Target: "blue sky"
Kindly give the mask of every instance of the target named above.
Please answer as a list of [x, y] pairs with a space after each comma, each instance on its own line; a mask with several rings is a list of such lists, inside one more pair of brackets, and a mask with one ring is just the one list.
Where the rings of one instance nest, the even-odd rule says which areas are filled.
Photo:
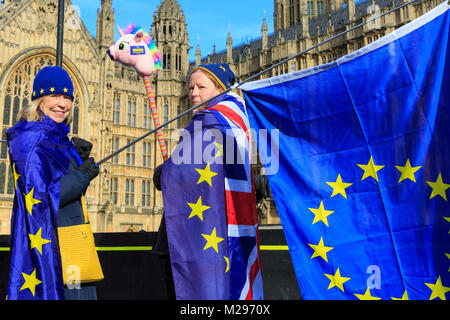
[[[273, 32], [273, 0], [229, 0], [225, 2], [214, 0], [177, 0], [186, 17], [187, 28], [189, 37], [189, 43], [192, 48], [189, 56], [191, 61], [195, 59], [195, 52], [198, 40], [199, 40], [202, 57], [213, 52], [214, 43], [218, 52], [226, 49], [226, 40], [230, 24], [233, 46], [261, 36], [261, 28], [265, 9], [266, 13], [266, 20], [269, 30], [269, 34]], [[115, 23], [124, 27], [131, 22], [136, 23], [148, 31], [151, 27], [154, 14], [162, 0], [113, 0], [112, 4], [115, 9]], [[84, 23], [91, 35], [95, 36], [96, 28], [97, 10], [100, 6], [100, 0], [72, 0], [73, 5], [79, 7], [79, 12]], [[118, 37], [118, 33], [116, 28], [116, 40]]]

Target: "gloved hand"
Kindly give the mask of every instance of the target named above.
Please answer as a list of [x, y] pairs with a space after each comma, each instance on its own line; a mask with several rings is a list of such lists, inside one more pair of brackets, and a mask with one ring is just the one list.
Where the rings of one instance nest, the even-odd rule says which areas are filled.
[[155, 169], [153, 177], [153, 182], [155, 186], [158, 191], [161, 191], [161, 180], [162, 168], [162, 164], [155, 168]]
[[90, 157], [81, 164], [78, 168], [80, 170], [84, 171], [88, 174], [91, 181], [99, 174], [99, 168], [95, 162], [94, 158]]
[[93, 146], [90, 142], [80, 138], [74, 137], [73, 136], [72, 140], [75, 149], [80, 156], [83, 162], [87, 160], [89, 156]]

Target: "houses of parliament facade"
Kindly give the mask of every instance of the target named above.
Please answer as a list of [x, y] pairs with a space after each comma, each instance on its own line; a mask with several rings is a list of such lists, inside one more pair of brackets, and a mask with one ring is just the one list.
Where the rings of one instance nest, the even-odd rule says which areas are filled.
[[[352, 0], [274, 0], [274, 30], [270, 34], [264, 16], [261, 25], [261, 37], [247, 43], [233, 46], [232, 35], [228, 34], [225, 50], [202, 57], [198, 44], [195, 53], [197, 61], [189, 62], [189, 36], [186, 29], [186, 20], [182, 9], [176, 0], [163, 0], [153, 15], [153, 23], [149, 33], [155, 40], [163, 58], [163, 70], [152, 76], [152, 85], [161, 122], [172, 118], [189, 107], [186, 86], [189, 69], [200, 63], [228, 63], [240, 81], [356, 25], [406, 2], [402, 0], [367, 0], [357, 4]], [[98, 161], [150, 130], [154, 126], [144, 84], [134, 69], [112, 62], [105, 52], [114, 41], [115, 23], [115, 11], [112, 0], [101, 0], [101, 6], [97, 13], [97, 28], [95, 37], [91, 36], [69, 0], [65, 0], [65, 9], [63, 66], [73, 79], [75, 96], [73, 107], [74, 118], [69, 136], [76, 136], [93, 142], [92, 156]], [[29, 103], [34, 77], [42, 67], [55, 65], [58, 0], [1, 0], [0, 19], [0, 120], [2, 140], [6, 138], [5, 131], [17, 122], [16, 117], [20, 109]], [[151, 135], [100, 166], [100, 175], [92, 181], [87, 193], [89, 218], [94, 232], [154, 231], [158, 229], [163, 210], [161, 193], [155, 189], [152, 180], [154, 170], [162, 161], [157, 138]], [[439, 4], [442, 0], [424, 0], [415, 2], [283, 64], [266, 73], [261, 77], [271, 77], [329, 62], [360, 48], [418, 17]], [[9, 234], [14, 194], [14, 184], [6, 143], [0, 144], [0, 234]], [[166, 126], [163, 131], [169, 154], [177, 143], [180, 130], [192, 120], [187, 116]], [[270, 197], [258, 204], [261, 224], [280, 224], [273, 201]], [[256, 171], [263, 170], [255, 166]]]

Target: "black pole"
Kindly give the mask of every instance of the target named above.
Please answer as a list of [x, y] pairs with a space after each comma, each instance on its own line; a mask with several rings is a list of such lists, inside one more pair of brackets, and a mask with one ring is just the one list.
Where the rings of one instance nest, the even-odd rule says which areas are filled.
[[64, 20], [64, 0], [58, 0], [58, 13], [57, 34], [57, 50], [56, 61], [56, 65], [62, 67], [63, 47], [63, 40]]

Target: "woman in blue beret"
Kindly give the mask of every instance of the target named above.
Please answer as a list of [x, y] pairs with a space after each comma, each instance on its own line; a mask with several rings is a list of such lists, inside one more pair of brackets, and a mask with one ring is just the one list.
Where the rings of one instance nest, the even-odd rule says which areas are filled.
[[16, 189], [11, 224], [11, 263], [8, 290], [8, 299], [96, 299], [95, 286], [77, 283], [77, 266], [73, 266], [74, 278], [70, 285], [64, 286], [60, 248], [61, 242], [58, 228], [83, 224], [87, 215], [84, 197], [91, 180], [98, 176], [99, 170], [90, 154], [93, 144], [75, 137], [72, 142], [68, 136], [72, 119], [73, 84], [67, 72], [58, 66], [41, 68], [34, 80], [31, 104], [20, 111], [18, 124], [7, 130], [7, 135], [11, 164], [13, 169]]
[[[160, 252], [166, 250], [169, 254], [175, 295], [177, 299], [199, 300], [234, 299], [263, 299], [255, 189], [253, 184], [250, 142], [251, 132], [244, 100], [236, 93], [230, 90], [235, 82], [235, 75], [226, 63], [198, 65], [190, 73], [188, 85], [190, 105], [200, 105], [195, 111], [192, 122], [183, 130], [180, 140], [168, 161], [155, 170], [154, 180], [156, 188], [163, 192], [164, 216], [154, 250]], [[226, 90], [226, 94], [218, 95]]]

